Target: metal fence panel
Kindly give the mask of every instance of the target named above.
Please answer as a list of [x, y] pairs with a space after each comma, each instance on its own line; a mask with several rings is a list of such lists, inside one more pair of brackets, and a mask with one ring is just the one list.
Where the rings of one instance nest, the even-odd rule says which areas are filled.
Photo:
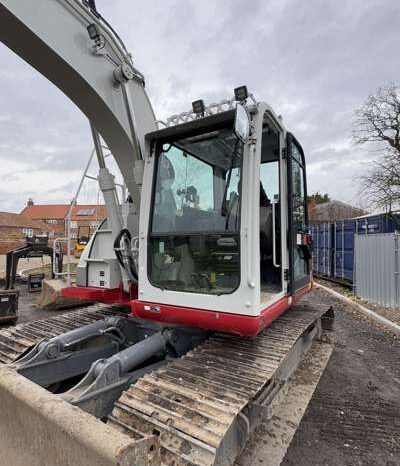
[[393, 233], [388, 234], [360, 235], [355, 235], [355, 293], [359, 296], [371, 302], [379, 304], [388, 307], [400, 307], [400, 255], [399, 251], [400, 241], [400, 235]]

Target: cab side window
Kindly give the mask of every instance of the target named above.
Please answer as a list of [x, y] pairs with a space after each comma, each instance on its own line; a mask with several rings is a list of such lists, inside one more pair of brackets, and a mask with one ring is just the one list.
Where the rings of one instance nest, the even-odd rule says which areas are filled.
[[306, 227], [306, 212], [305, 205], [306, 201], [305, 197], [304, 174], [304, 166], [300, 152], [297, 146], [293, 143], [292, 150], [292, 157], [291, 161], [292, 167], [292, 184], [293, 204], [293, 226], [296, 231], [305, 231]]

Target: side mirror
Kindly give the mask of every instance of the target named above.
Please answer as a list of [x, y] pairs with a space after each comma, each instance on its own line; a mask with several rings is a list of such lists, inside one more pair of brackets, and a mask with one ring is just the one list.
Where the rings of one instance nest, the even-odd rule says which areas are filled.
[[250, 120], [249, 115], [245, 107], [238, 103], [237, 102], [236, 109], [234, 125], [234, 132], [237, 138], [244, 143], [246, 143], [250, 135]]

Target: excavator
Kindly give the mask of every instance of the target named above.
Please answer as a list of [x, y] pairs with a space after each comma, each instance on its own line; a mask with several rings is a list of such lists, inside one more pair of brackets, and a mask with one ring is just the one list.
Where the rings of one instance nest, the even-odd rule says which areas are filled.
[[[310, 266], [311, 244], [308, 228], [305, 154], [299, 142], [267, 103], [255, 99], [246, 86], [236, 87], [229, 98], [207, 105], [201, 98], [193, 101], [191, 110], [157, 121], [145, 89], [145, 78], [115, 30], [98, 11], [93, 0], [0, 0], [0, 40], [66, 94], [89, 119], [99, 167], [98, 181], [107, 209], [107, 218], [90, 239], [80, 257], [75, 285], [63, 288], [63, 296], [99, 304], [0, 331], [0, 362], [17, 377], [19, 387], [27, 379], [53, 395], [105, 422], [106, 426], [129, 440], [136, 456], [133, 462], [111, 464], [224, 466], [233, 464], [262, 417], [268, 415], [271, 406], [314, 341], [321, 337], [324, 319], [330, 312], [325, 304], [312, 302], [306, 296], [313, 286]], [[129, 195], [123, 209], [118, 201], [115, 180], [106, 165], [103, 150], [106, 143], [119, 168]], [[61, 405], [55, 405], [50, 423], [62, 418]], [[83, 427], [78, 422], [69, 435]], [[49, 460], [31, 464], [54, 464]], [[66, 460], [55, 464], [77, 464]]]

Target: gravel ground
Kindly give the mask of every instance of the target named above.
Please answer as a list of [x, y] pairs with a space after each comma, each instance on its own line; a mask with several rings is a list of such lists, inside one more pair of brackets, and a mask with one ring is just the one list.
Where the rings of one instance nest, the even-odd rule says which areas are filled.
[[322, 290], [318, 290], [333, 304], [336, 312], [335, 331], [337, 341], [333, 354], [285, 457], [282, 466], [400, 466], [400, 341], [388, 331], [371, 323]]
[[23, 323], [54, 316], [63, 313], [68, 312], [68, 310], [57, 311], [41, 309], [36, 304], [39, 298], [40, 294], [39, 292], [29, 293], [27, 291], [27, 284], [21, 283], [17, 285], [20, 291], [18, 310], [19, 314], [19, 318], [17, 324]]
[[337, 292], [349, 298], [375, 312], [399, 325], [400, 325], [400, 307], [394, 308], [389, 308], [375, 304], [354, 296], [349, 289], [338, 284], [325, 280], [318, 278], [317, 283], [320, 283], [325, 286], [332, 289]]

